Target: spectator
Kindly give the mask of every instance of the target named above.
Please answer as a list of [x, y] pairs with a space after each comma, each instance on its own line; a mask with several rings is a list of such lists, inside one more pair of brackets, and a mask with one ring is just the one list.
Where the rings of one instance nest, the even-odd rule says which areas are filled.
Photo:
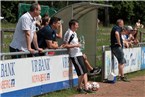
[[97, 18], [97, 29], [99, 29], [100, 20]]
[[[45, 38], [46, 36], [49, 37], [53, 34], [47, 36], [46, 34], [51, 32], [47, 30], [44, 30], [48, 27], [45, 27], [41, 29], [38, 33], [38, 39], [39, 43], [38, 41], [40, 47], [45, 48], [43, 49], [47, 48], [51, 49], [50, 48], [49, 46], [46, 46]], [[99, 74], [101, 71], [101, 69], [97, 67], [93, 68], [88, 61], [86, 56], [84, 55], [83, 54], [85, 61], [86, 65], [89, 71], [90, 71], [90, 75], [92, 75]], [[42, 22], [42, 24], [45, 26], [47, 26], [49, 22], [49, 16], [47, 14], [43, 17]], [[59, 34], [61, 35], [56, 35], [59, 37], [57, 38], [62, 38], [62, 25], [59, 20], [60, 25], [61, 24], [59, 28]], [[52, 52], [48, 52], [49, 55], [54, 55], [54, 51], [52, 54]], [[53, 47], [51, 47], [55, 49], [57, 48]], [[52, 19], [54, 18], [53, 16]], [[56, 28], [55, 31], [57, 30]], [[43, 55], [45, 54], [40, 54]], [[52, 21], [51, 19], [50, 21]], [[55, 40], [56, 42], [56, 39]]]
[[[35, 47], [38, 51], [42, 52], [42, 49], [38, 47], [37, 38], [35, 21], [35, 17], [38, 17], [41, 11], [41, 8], [39, 4], [37, 3], [35, 3], [31, 5], [30, 8], [30, 12], [28, 12], [22, 15], [18, 21], [15, 31], [12, 42], [11, 41], [10, 48], [10, 52], [14, 52], [27, 51], [27, 50], [31, 52], [30, 53], [34, 54], [35, 50], [31, 48], [31, 45], [32, 41]], [[12, 56], [12, 58], [19, 58], [22, 56]]]
[[122, 32], [122, 33], [123, 46], [126, 48], [132, 47], [132, 43], [130, 38], [130, 34], [133, 30], [132, 26], [127, 26], [126, 28], [125, 26]]
[[126, 61], [124, 57], [123, 48], [123, 41], [121, 37], [122, 28], [124, 25], [124, 21], [122, 19], [118, 19], [117, 21], [117, 25], [114, 26], [111, 31], [111, 50], [112, 52], [116, 57], [118, 61], [118, 71], [119, 69], [118, 77], [119, 75], [118, 80], [122, 80], [123, 81], [128, 82], [128, 80], [124, 75], [123, 69], [124, 67], [124, 63], [126, 63]]
[[42, 28], [48, 25], [50, 20], [50, 17], [48, 16], [42, 18], [41, 28]]
[[137, 28], [134, 28], [131, 32], [129, 38], [134, 45], [136, 45], [140, 42], [139, 41], [137, 38], [138, 32]]
[[90, 72], [89, 75], [94, 75], [102, 73], [101, 72], [101, 68], [97, 67], [92, 67], [88, 60], [86, 55], [84, 54], [83, 53], [83, 57], [85, 61], [85, 64], [89, 72]]
[[144, 28], [144, 27], [143, 23], [142, 25], [140, 19], [136, 22], [135, 27], [136, 28], [138, 29], [139, 28]]
[[122, 37], [124, 45], [126, 48], [131, 47], [132, 47], [133, 43], [135, 45], [137, 45], [139, 42], [137, 38], [137, 32], [138, 34], [137, 28], [134, 28], [133, 30], [132, 26], [129, 26], [125, 27], [123, 32], [125, 33], [121, 35], [123, 36]]
[[[46, 49], [46, 48], [51, 49], [56, 49], [60, 46], [58, 46], [58, 41], [57, 43], [56, 38], [62, 38], [62, 24], [60, 22], [61, 19], [57, 17], [52, 17], [50, 20], [49, 25], [46, 26], [39, 30], [37, 34], [38, 36], [38, 43], [41, 48]], [[57, 33], [57, 31], [58, 29], [59, 31], [58, 32], [60, 33]]]
[[37, 30], [41, 29], [41, 25], [42, 21], [41, 16], [40, 14], [37, 18], [36, 16], [36, 30], [39, 31]]
[[47, 17], [49, 17], [48, 13], [45, 13], [42, 17], [42, 18]]
[[[73, 19], [71, 20], [70, 20], [69, 24], [69, 28], [66, 32], [64, 36], [64, 43], [63, 47], [68, 48], [69, 50], [70, 60], [71, 58], [72, 63], [73, 63], [77, 73], [78, 77], [78, 86], [77, 91], [80, 93], [92, 93], [92, 91], [88, 89], [87, 82], [88, 82], [87, 71], [88, 73], [87, 68], [88, 67], [86, 67], [84, 58], [80, 48], [81, 46], [78, 40], [77, 34], [76, 31], [78, 29], [79, 25], [77, 20]], [[84, 82], [84, 86], [85, 86], [83, 90], [82, 85], [83, 81]]]

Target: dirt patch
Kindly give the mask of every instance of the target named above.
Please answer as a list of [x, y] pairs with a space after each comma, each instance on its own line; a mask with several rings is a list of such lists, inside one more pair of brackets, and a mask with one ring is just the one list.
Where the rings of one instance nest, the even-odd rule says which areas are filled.
[[100, 86], [100, 88], [96, 93], [92, 94], [77, 94], [70, 97], [145, 97], [145, 76], [140, 76], [138, 77], [137, 77], [130, 79], [130, 82], [127, 82], [119, 81], [113, 84], [111, 84], [99, 82]]

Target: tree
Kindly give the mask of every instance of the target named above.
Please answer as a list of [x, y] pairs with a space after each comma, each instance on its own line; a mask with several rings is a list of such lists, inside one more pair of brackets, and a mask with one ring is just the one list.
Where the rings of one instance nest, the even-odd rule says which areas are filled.
[[112, 7], [109, 11], [110, 17], [111, 22], [113, 23], [117, 22], [115, 21], [120, 18], [124, 20], [125, 21], [130, 22], [131, 17], [135, 15], [134, 11], [133, 13], [134, 5], [133, 1], [119, 1], [115, 2], [113, 1], [109, 3], [113, 5], [113, 9]]
[[[108, 23], [109, 21], [114, 24], [115, 23], [117, 19], [121, 18], [127, 23], [131, 23], [131, 24], [135, 23], [140, 18], [144, 25], [145, 23], [145, 5], [145, 1], [110, 1], [106, 3], [113, 5], [113, 8], [109, 8], [109, 14], [107, 14], [108, 10], [105, 11], [103, 7], [103, 9], [99, 9], [98, 16], [99, 14], [99, 18], [105, 25], [106, 19]], [[31, 4], [35, 2], [36, 1], [1, 1], [1, 13], [5, 18], [8, 22], [17, 22], [18, 16], [18, 4], [21, 3], [26, 3]], [[79, 3], [84, 1], [46, 1], [39, 1], [37, 2], [41, 4], [39, 5], [46, 5], [50, 7], [52, 7], [59, 10], [62, 8], [63, 8], [69, 4]], [[92, 1], [90, 2], [97, 3], [105, 4], [105, 1]], [[106, 15], [105, 13], [106, 11]], [[110, 19], [107, 19], [108, 18]]]
[[145, 6], [145, 1], [139, 1], [141, 2], [135, 1], [134, 2], [134, 6], [135, 6], [133, 10], [135, 14], [134, 19], [135, 23], [139, 18], [144, 25], [145, 25], [145, 8], [144, 4]]

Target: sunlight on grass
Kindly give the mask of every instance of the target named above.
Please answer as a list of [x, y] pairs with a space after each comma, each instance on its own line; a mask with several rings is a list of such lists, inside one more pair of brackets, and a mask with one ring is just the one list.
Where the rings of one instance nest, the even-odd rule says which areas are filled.
[[4, 28], [15, 28], [16, 26], [16, 24], [12, 23], [4, 23], [6, 22], [3, 23], [2, 21], [1, 26], [2, 30]]

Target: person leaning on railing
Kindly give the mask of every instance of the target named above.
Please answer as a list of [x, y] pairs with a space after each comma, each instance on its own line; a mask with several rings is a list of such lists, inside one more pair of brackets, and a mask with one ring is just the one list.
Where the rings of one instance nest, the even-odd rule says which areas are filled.
[[132, 44], [137, 45], [139, 42], [138, 37], [137, 39], [138, 31], [136, 27], [131, 31], [131, 32], [129, 36], [129, 38]]
[[137, 45], [139, 42], [137, 38], [137, 34], [138, 34], [137, 28], [134, 28], [133, 30], [132, 26], [127, 26], [123, 28], [122, 35], [123, 43], [125, 48], [128, 48], [134, 46], [132, 45]]
[[[44, 50], [41, 48], [39, 48], [37, 41], [36, 27], [35, 23], [36, 23], [35, 17], [38, 17], [40, 15], [41, 9], [40, 5], [38, 3], [34, 3], [30, 6], [30, 10], [31, 11], [27, 12], [20, 17], [17, 24], [13, 38], [13, 39], [10, 45], [10, 52], [17, 52], [24, 51], [28, 51], [32, 54], [36, 53], [35, 52], [35, 49], [36, 49], [37, 50], [41, 52]], [[19, 55], [19, 56], [17, 55], [13, 55], [15, 56], [12, 56], [12, 58], [18, 58], [22, 57]], [[34, 50], [33, 48], [32, 50], [31, 43], [33, 42], [35, 48]]]
[[[44, 49], [57, 49], [59, 48], [58, 41], [57, 43], [56, 38], [62, 38], [62, 25], [60, 20], [61, 20], [60, 18], [56, 17], [51, 17], [51, 18], [48, 25], [47, 25], [41, 29], [37, 32], [38, 40], [37, 38], [39, 47], [43, 48]], [[48, 52], [49, 55], [54, 55], [55, 52]]]
[[123, 29], [121, 33], [121, 35], [123, 42], [123, 47], [128, 48], [132, 46], [132, 44], [129, 37], [131, 32], [133, 29], [131, 26], [125, 26], [127, 27], [123, 27]]
[[118, 63], [118, 80], [121, 80], [127, 82], [130, 80], [126, 79], [128, 78], [124, 76], [124, 64], [126, 63], [126, 59], [124, 58], [123, 45], [123, 41], [121, 36], [122, 32], [122, 28], [124, 27], [124, 21], [122, 19], [118, 19], [115, 26], [112, 28], [110, 37], [111, 39], [111, 50], [112, 54], [116, 56]]

